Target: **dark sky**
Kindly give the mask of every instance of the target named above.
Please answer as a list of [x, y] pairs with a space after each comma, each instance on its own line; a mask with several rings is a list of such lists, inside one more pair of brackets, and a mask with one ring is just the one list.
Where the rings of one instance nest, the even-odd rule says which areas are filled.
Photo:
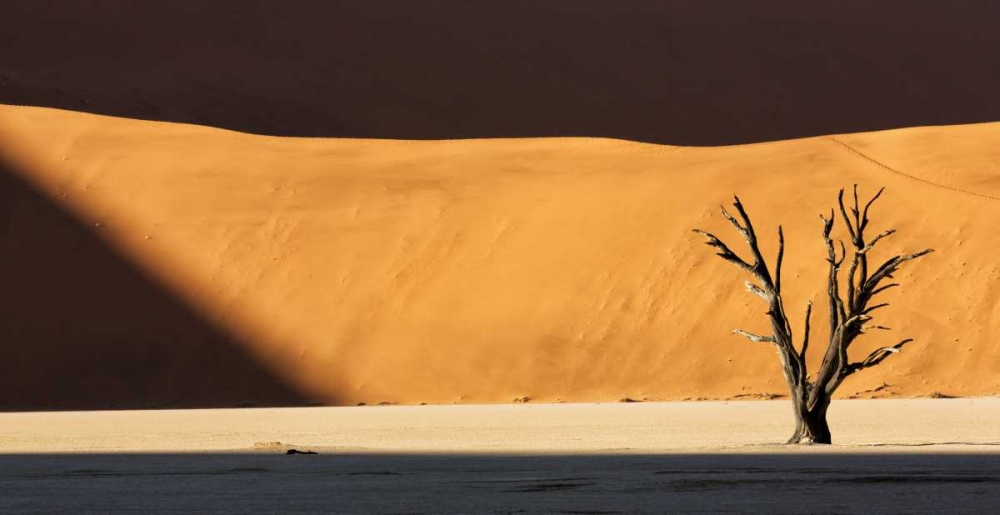
[[187, 2], [110, 0], [87, 2], [0, 0], [0, 102], [58, 107], [122, 116], [197, 123], [266, 134], [363, 137], [434, 138], [517, 136], [604, 136], [673, 144], [718, 145], [887, 128], [1000, 120], [1000, 1], [943, 2], [938, 0], [666, 0], [662, 1], [590, 0], [422, 0], [207, 1]]

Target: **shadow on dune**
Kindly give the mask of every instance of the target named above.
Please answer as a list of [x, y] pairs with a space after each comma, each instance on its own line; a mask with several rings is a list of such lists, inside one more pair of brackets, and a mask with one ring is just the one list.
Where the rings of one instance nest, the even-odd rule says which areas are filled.
[[1000, 61], [992, 55], [1000, 45], [1000, 3], [989, 0], [943, 2], [936, 0], [843, 0], [820, 2], [793, 0], [621, 0], [492, 0], [488, 1], [224, 0], [189, 2], [106, 0], [86, 2], [0, 0], [0, 101], [139, 118], [203, 124], [264, 134], [413, 139], [514, 136], [602, 136], [671, 144], [719, 145], [898, 127], [1000, 121]]
[[0, 410], [228, 407], [239, 405], [301, 405], [308, 402], [298, 391], [270, 373], [243, 350], [242, 344], [211, 325], [120, 256], [89, 229], [22, 179], [0, 160]]
[[[579, 455], [558, 456], [345, 454], [302, 456], [260, 454], [0, 455], [0, 480], [11, 491], [2, 502], [16, 509], [130, 510], [267, 511], [382, 513], [467, 513], [474, 512], [539, 513], [733, 512], [798, 513], [975, 512], [1000, 501], [1000, 455], [946, 454], [834, 454], [806, 452], [781, 454]], [[123, 498], [114, 492], [133, 491], [138, 494]], [[44, 495], [58, 488], [59, 496]]]

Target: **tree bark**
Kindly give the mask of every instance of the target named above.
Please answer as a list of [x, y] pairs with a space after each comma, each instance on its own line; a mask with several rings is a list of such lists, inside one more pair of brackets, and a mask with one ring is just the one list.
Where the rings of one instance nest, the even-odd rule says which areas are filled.
[[827, 421], [827, 412], [830, 402], [830, 398], [824, 398], [809, 410], [803, 403], [796, 403], [794, 411], [796, 419], [796, 427], [794, 433], [787, 443], [792, 444], [832, 444], [831, 433]]

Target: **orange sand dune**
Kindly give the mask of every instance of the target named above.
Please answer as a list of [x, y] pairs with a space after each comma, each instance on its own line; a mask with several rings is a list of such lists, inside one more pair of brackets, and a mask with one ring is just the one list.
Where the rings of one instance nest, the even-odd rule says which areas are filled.
[[[677, 399], [785, 392], [773, 350], [729, 334], [733, 327], [764, 331], [763, 304], [743, 290], [743, 276], [714, 256], [688, 229], [699, 227], [730, 235], [716, 208], [738, 191], [763, 235], [765, 251], [774, 254], [773, 226], [784, 223], [787, 240], [785, 288], [796, 329], [806, 300], [815, 301], [823, 320], [824, 254], [818, 214], [830, 209], [838, 187], [858, 182], [866, 194], [883, 185], [888, 191], [874, 212], [876, 228], [898, 227], [876, 257], [932, 245], [938, 251], [899, 274], [904, 287], [884, 294], [893, 305], [880, 320], [895, 330], [859, 341], [857, 355], [907, 336], [917, 340], [878, 369], [851, 378], [841, 390], [847, 396], [887, 385], [878, 395], [987, 395], [1000, 393], [1000, 344], [994, 335], [1000, 316], [1000, 231], [1000, 124], [923, 128], [718, 148], [686, 148], [587, 138], [410, 141], [274, 138], [187, 125], [127, 120], [39, 108], [0, 107], [0, 141], [15, 183], [33, 185], [121, 261], [140, 288], [123, 288], [114, 266], [78, 267], [72, 245], [57, 259], [35, 240], [50, 240], [41, 203], [4, 202], [8, 238], [0, 242], [0, 346], [0, 406], [23, 408], [250, 403], [505, 402], [524, 395], [539, 401], [605, 401], [626, 398]], [[154, 303], [143, 291], [162, 288]]]

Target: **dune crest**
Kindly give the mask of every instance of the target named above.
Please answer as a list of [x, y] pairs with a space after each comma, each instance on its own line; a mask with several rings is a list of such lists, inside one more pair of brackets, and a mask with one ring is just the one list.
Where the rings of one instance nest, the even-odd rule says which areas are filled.
[[[786, 393], [773, 350], [729, 335], [731, 328], [762, 329], [761, 305], [741, 287], [743, 278], [709, 254], [689, 228], [726, 232], [716, 207], [739, 192], [763, 238], [763, 250], [774, 255], [774, 228], [781, 222], [786, 230], [785, 297], [798, 333], [805, 303], [813, 299], [823, 320], [824, 254], [818, 215], [833, 206], [837, 189], [857, 182], [866, 192], [885, 185], [886, 194], [873, 216], [875, 227], [899, 229], [875, 258], [930, 246], [939, 251], [900, 274], [903, 287], [884, 295], [892, 304], [881, 320], [894, 331], [865, 337], [851, 350], [859, 355], [907, 336], [917, 340], [881, 367], [850, 378], [841, 395], [992, 395], [1000, 393], [1000, 344], [993, 333], [1000, 316], [1000, 261], [992, 255], [1000, 244], [994, 221], [1000, 213], [1000, 124], [922, 128], [714, 148], [687, 148], [582, 138], [416, 141], [274, 138], [187, 125], [129, 120], [38, 108], [0, 106], [0, 151], [19, 175], [83, 221], [98, 236], [212, 324], [246, 345], [242, 350], [305, 398], [335, 404], [508, 402], [526, 396], [532, 402], [707, 398]], [[0, 406], [31, 398], [34, 383], [73, 379], [0, 363]], [[141, 389], [145, 372], [184, 377], [183, 364], [150, 360], [120, 372]], [[116, 383], [114, 362], [129, 349], [104, 349], [99, 356], [79, 350], [81, 370], [102, 359], [109, 383]], [[10, 325], [1, 325], [0, 343], [30, 348], [40, 342], [20, 341]], [[59, 312], [52, 312], [53, 329], [43, 337], [60, 340]], [[5, 313], [19, 300], [0, 287]], [[45, 274], [39, 270], [2, 270], [3, 274]], [[143, 325], [121, 326], [140, 338]], [[823, 324], [815, 324], [814, 342], [823, 338]], [[8, 214], [29, 221], [31, 212]]]

